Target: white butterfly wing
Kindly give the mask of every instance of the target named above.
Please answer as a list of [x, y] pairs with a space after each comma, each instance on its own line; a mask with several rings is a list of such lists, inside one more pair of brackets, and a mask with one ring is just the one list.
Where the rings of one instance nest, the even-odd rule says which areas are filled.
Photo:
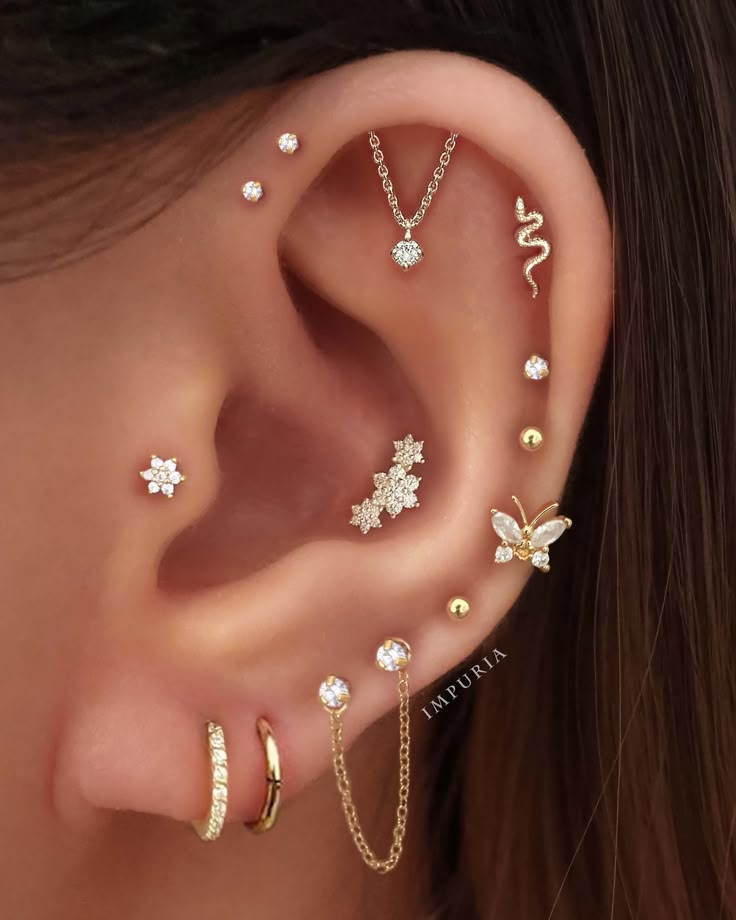
[[505, 513], [496, 510], [492, 515], [492, 526], [499, 537], [503, 540], [513, 545], [516, 545], [522, 542], [522, 532], [520, 526], [513, 517]]
[[567, 520], [562, 517], [556, 517], [549, 520], [535, 528], [530, 539], [530, 543], [533, 548], [539, 548], [550, 545], [561, 537], [567, 529]]

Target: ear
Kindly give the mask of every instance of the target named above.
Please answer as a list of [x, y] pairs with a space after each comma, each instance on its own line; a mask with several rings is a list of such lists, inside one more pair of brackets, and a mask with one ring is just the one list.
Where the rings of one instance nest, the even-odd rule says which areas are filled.
[[[490, 508], [516, 513], [510, 497], [518, 494], [529, 514], [561, 496], [605, 349], [611, 309], [611, 243], [606, 212], [591, 166], [564, 120], [529, 85], [491, 65], [447, 54], [413, 53], [377, 58], [314, 78], [285, 93], [235, 153], [151, 224], [97, 260], [112, 291], [146, 316], [146, 340], [158, 347], [127, 354], [124, 385], [139, 398], [115, 403], [127, 446], [114, 496], [116, 539], [107, 561], [103, 602], [63, 734], [57, 790], [63, 801], [197, 819], [207, 809], [208, 788], [203, 722], [211, 718], [225, 726], [231, 765], [230, 817], [246, 819], [258, 812], [263, 794], [263, 757], [254, 726], [258, 716], [267, 716], [280, 740], [287, 800], [330, 765], [327, 718], [317, 699], [318, 684], [331, 672], [349, 679], [355, 692], [345, 728], [350, 740], [396, 704], [395, 683], [374, 667], [375, 651], [386, 636], [401, 636], [412, 645], [412, 687], [425, 687], [469, 654], [506, 614], [533, 571], [529, 562], [495, 566]], [[373, 474], [390, 467], [394, 441], [410, 432], [425, 443], [419, 506], [365, 535], [349, 525], [352, 505], [371, 495]], [[378, 130], [401, 207], [414, 214], [450, 131], [459, 133], [457, 148], [425, 219], [413, 234], [426, 253], [422, 263], [404, 274], [388, 255], [403, 233], [391, 215], [368, 143], [368, 130]], [[124, 491], [123, 481], [151, 449], [178, 455], [188, 476], [171, 503]], [[552, 257], [534, 271], [541, 293], [535, 300], [521, 269], [529, 253], [514, 241], [518, 195], [545, 218], [542, 235], [552, 244]], [[446, 617], [445, 603], [454, 592], [471, 596], [474, 611], [461, 625]], [[524, 379], [524, 362], [534, 352], [548, 357], [552, 375], [540, 383]], [[546, 434], [542, 450], [528, 454], [519, 445], [519, 432], [535, 424]], [[262, 182], [265, 196], [256, 204], [245, 203], [238, 192], [248, 178]], [[289, 158], [274, 143], [285, 130], [298, 134], [302, 149]], [[574, 552], [574, 529], [552, 553], [554, 579], [554, 552]], [[155, 368], [155, 400], [147, 395]]]

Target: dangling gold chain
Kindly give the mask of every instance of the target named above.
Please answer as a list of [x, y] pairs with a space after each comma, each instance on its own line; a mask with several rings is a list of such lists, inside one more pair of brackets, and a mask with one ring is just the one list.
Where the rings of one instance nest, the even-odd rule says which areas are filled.
[[398, 680], [400, 732], [399, 761], [399, 799], [389, 855], [384, 860], [377, 857], [365, 838], [353, 799], [351, 783], [345, 760], [341, 712], [330, 713], [331, 744], [335, 774], [345, 816], [353, 840], [365, 863], [372, 869], [380, 873], [386, 873], [395, 868], [401, 857], [407, 822], [410, 781], [410, 751], [409, 678], [407, 673], [402, 671]]
[[369, 138], [370, 145], [373, 151], [373, 158], [395, 220], [405, 230], [413, 229], [421, 222], [431, 204], [446, 170], [450, 163], [451, 157], [456, 145], [458, 135], [454, 132], [447, 139], [437, 167], [423, 197], [419, 208], [411, 219], [407, 219], [400, 208], [380, 144], [380, 140], [375, 132], [369, 131]]

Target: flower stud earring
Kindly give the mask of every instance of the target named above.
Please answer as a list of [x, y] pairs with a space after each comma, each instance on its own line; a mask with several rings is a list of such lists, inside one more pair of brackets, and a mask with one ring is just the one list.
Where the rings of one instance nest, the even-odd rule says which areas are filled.
[[148, 491], [152, 494], [160, 493], [170, 499], [174, 497], [175, 487], [185, 481], [186, 477], [177, 468], [178, 459], [174, 458], [164, 460], [154, 454], [151, 458], [150, 467], [139, 474], [148, 484]]
[[374, 474], [374, 491], [372, 497], [364, 499], [361, 503], [352, 506], [352, 516], [350, 524], [359, 528], [362, 534], [367, 534], [371, 529], [382, 528], [381, 515], [385, 510], [393, 520], [404, 510], [418, 507], [419, 503], [416, 493], [422, 479], [409, 472], [415, 464], [421, 464], [425, 462], [423, 454], [424, 442], [415, 440], [409, 433], [404, 439], [393, 442], [394, 449], [393, 466], [387, 471]]
[[411, 654], [408, 642], [397, 638], [387, 638], [378, 649], [376, 655], [376, 664], [381, 670], [398, 673], [399, 716], [400, 728], [399, 763], [399, 799], [389, 855], [385, 858], [379, 858], [366, 840], [352, 795], [352, 787], [347, 767], [344, 747], [342, 717], [351, 700], [351, 690], [346, 679], [331, 675], [320, 685], [319, 698], [329, 717], [334, 771], [343, 809], [351, 836], [362, 859], [374, 871], [384, 874], [394, 869], [398, 863], [402, 854], [407, 822], [410, 780], [410, 746], [409, 679], [406, 670]]
[[511, 497], [518, 508], [522, 519], [522, 526], [510, 515], [495, 509], [491, 511], [492, 526], [503, 542], [497, 548], [495, 554], [495, 562], [501, 564], [509, 562], [515, 557], [522, 561], [530, 561], [532, 565], [544, 572], [550, 572], [549, 546], [560, 538], [572, 525], [572, 519], [562, 516], [556, 516], [539, 525], [540, 520], [560, 506], [558, 502], [551, 503], [538, 513], [531, 522], [528, 521], [523, 506], [516, 496]]

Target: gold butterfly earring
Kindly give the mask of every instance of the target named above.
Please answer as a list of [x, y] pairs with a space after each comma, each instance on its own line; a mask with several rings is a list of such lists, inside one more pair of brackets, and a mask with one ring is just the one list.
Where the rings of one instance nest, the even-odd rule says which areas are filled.
[[551, 503], [540, 511], [531, 522], [527, 519], [523, 506], [516, 496], [511, 497], [518, 508], [522, 519], [522, 525], [511, 515], [495, 509], [491, 511], [492, 526], [503, 542], [497, 548], [495, 554], [495, 562], [501, 564], [509, 562], [515, 557], [522, 561], [530, 561], [532, 565], [544, 572], [550, 572], [549, 546], [560, 538], [572, 525], [572, 520], [564, 516], [556, 516], [540, 524], [540, 520], [559, 507], [559, 502]]

